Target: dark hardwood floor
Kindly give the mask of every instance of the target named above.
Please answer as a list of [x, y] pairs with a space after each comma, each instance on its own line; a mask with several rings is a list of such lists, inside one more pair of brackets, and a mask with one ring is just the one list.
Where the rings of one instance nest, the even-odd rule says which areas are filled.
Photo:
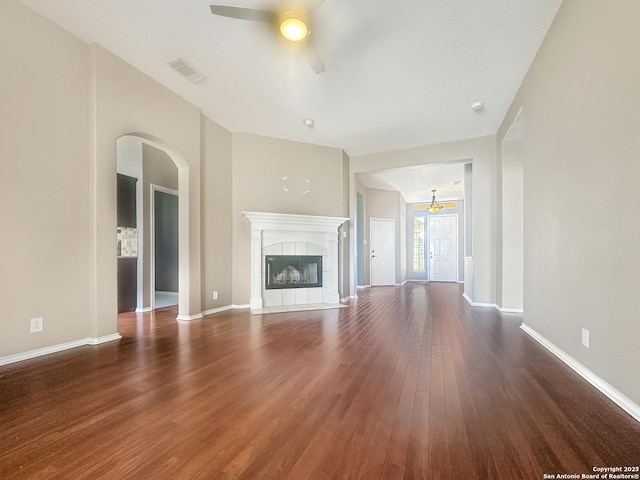
[[456, 284], [408, 284], [403, 287], [380, 287], [358, 292], [361, 297], [346, 309], [252, 316], [246, 311], [223, 313], [188, 324], [177, 324], [173, 308], [151, 314], [122, 314], [120, 321], [121, 340], [94, 347], [86, 346], [0, 368], [0, 479], [9, 479], [329, 479], [542, 479], [544, 474], [591, 474], [596, 466], [628, 466], [640, 464], [640, 425], [519, 329], [520, 317], [467, 306]]

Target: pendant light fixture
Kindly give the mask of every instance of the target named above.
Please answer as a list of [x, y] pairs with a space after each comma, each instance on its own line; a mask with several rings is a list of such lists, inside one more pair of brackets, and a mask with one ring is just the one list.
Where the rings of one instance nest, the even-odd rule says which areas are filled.
[[443, 207], [437, 202], [435, 194], [436, 190], [434, 190], [436, 189], [432, 190], [433, 195], [432, 197], [432, 201], [430, 205], [426, 210], [430, 213], [438, 213]]

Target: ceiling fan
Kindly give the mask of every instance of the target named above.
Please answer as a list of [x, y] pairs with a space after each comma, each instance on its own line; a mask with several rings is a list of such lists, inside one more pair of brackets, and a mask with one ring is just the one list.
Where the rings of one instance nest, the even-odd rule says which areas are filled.
[[218, 5], [210, 5], [212, 14], [221, 16], [270, 24], [288, 41], [301, 45], [305, 57], [312, 70], [317, 74], [324, 72], [325, 68], [323, 61], [311, 37], [311, 32], [309, 28], [310, 20], [310, 11], [318, 7], [325, 0], [305, 0], [305, 6], [300, 5], [290, 6], [274, 11], [232, 6]]

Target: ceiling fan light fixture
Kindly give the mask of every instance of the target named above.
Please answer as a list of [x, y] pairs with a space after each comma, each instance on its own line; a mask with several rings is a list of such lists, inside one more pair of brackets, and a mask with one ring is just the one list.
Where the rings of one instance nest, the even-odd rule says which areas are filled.
[[307, 26], [303, 21], [298, 18], [294, 17], [288, 17], [283, 20], [280, 25], [280, 31], [284, 38], [291, 41], [295, 42], [303, 40], [308, 34], [308, 30]]
[[443, 208], [437, 201], [435, 195], [436, 190], [435, 189], [431, 191], [433, 195], [431, 204], [427, 207], [427, 211], [430, 213], [438, 213]]

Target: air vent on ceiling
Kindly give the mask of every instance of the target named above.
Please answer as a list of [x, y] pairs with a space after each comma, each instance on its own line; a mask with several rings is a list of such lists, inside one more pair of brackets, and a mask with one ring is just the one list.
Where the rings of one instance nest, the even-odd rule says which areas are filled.
[[191, 65], [182, 58], [177, 58], [168, 62], [169, 66], [178, 72], [186, 78], [193, 83], [201, 83], [206, 80], [206, 76], [197, 70]]

